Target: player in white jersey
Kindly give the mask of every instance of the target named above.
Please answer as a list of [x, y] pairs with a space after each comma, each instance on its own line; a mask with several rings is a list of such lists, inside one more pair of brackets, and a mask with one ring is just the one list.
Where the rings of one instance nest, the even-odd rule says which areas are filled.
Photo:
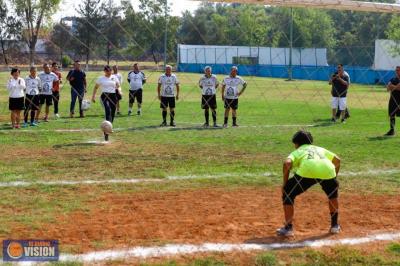
[[225, 77], [222, 83], [222, 98], [224, 102], [225, 114], [224, 119], [224, 123], [223, 127], [228, 127], [228, 119], [230, 110], [232, 109], [232, 118], [233, 122], [232, 127], [237, 127], [238, 126], [237, 122], [237, 118], [238, 100], [246, 88], [247, 84], [241, 77], [237, 75], [238, 69], [235, 65], [231, 68], [231, 72], [229, 76]]
[[158, 97], [160, 101], [160, 107], [162, 110], [163, 123], [159, 126], [166, 126], [167, 124], [166, 120], [167, 116], [167, 110], [169, 107], [170, 113], [170, 126], [176, 127], [174, 120], [175, 116], [175, 99], [179, 101], [179, 94], [180, 88], [179, 81], [175, 74], [172, 74], [172, 67], [168, 64], [165, 69], [165, 74], [161, 75], [158, 81], [158, 85], [157, 89], [158, 93]]
[[141, 109], [143, 97], [143, 86], [146, 82], [146, 77], [144, 73], [140, 71], [138, 63], [133, 64], [133, 71], [129, 72], [127, 80], [128, 80], [130, 86], [129, 93], [129, 108], [128, 115], [132, 115], [132, 108], [136, 98], [137, 104], [138, 108], [137, 115], [141, 115]]
[[30, 70], [30, 75], [25, 79], [26, 87], [25, 103], [24, 122], [24, 127], [28, 127], [28, 121], [29, 111], [31, 116], [30, 123], [31, 126], [38, 126], [35, 122], [36, 113], [39, 109], [40, 101], [39, 95], [42, 89], [42, 84], [41, 80], [37, 75], [37, 71], [36, 67], [31, 67]]
[[[122, 86], [123, 78], [122, 74], [118, 72], [118, 67], [119, 66], [115, 65], [113, 67], [113, 74], [118, 80], [120, 85], [120, 89], [122, 90]], [[118, 92], [117, 93], [117, 99], [116, 112], [118, 115], [122, 114], [120, 112], [120, 100], [122, 99], [122, 95]]]
[[204, 127], [209, 127], [209, 109], [212, 109], [213, 126], [217, 128], [216, 115], [217, 104], [216, 99], [216, 92], [218, 88], [219, 83], [215, 75], [212, 74], [212, 70], [210, 66], [206, 66], [204, 70], [205, 75], [200, 78], [199, 82], [199, 86], [202, 91], [202, 97], [201, 106], [203, 110], [204, 108], [205, 122]]
[[50, 106], [52, 105], [53, 93], [53, 88], [54, 82], [60, 81], [59, 80], [57, 76], [57, 75], [52, 72], [51, 72], [49, 64], [45, 63], [43, 66], [43, 72], [39, 74], [39, 78], [41, 79], [42, 85], [42, 90], [40, 94], [40, 103], [38, 112], [36, 114], [36, 118], [37, 122], [42, 108], [42, 104], [46, 104], [44, 120], [46, 122], [48, 122], [49, 112]]

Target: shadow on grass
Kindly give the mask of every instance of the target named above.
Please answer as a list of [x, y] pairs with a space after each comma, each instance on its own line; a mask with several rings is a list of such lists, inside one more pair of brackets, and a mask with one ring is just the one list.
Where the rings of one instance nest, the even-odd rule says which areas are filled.
[[205, 128], [201, 126], [182, 127], [177, 127], [165, 126], [163, 127], [155, 125], [149, 125], [151, 126], [146, 126], [134, 128], [130, 128], [126, 130], [129, 131], [142, 131], [152, 129], [156, 129], [172, 131], [187, 131], [194, 130], [198, 131], [207, 130], [215, 130], [224, 129], [221, 127], [215, 127], [217, 128], [211, 127]]
[[394, 136], [386, 136], [382, 135], [384, 136], [380, 136], [370, 137], [367, 139], [370, 141], [380, 141], [392, 139]]
[[59, 144], [53, 145], [54, 150], [55, 149], [59, 149], [69, 147], [85, 147], [98, 146], [102, 146], [106, 145], [106, 143], [100, 142], [77, 142], [77, 143]]
[[312, 126], [314, 127], [327, 127], [335, 125], [335, 123], [332, 123], [331, 119], [315, 119], [312, 121], [316, 124], [314, 125]]
[[[320, 235], [306, 238], [298, 239], [295, 238], [297, 237], [292, 237], [272, 236], [267, 237], [257, 238], [250, 239], [245, 241], [246, 244], [267, 244], [282, 243], [299, 244], [308, 241], [315, 241], [325, 239], [333, 235], [329, 233], [325, 233]], [[275, 248], [279, 250], [279, 247]]]

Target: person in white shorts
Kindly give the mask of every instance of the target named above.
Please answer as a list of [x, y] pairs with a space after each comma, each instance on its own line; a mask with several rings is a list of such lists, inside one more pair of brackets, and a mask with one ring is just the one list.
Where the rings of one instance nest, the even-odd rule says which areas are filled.
[[330, 77], [329, 84], [333, 86], [331, 91], [332, 97], [332, 117], [331, 121], [336, 123], [336, 114], [338, 106], [341, 113], [341, 122], [344, 123], [345, 121], [345, 112], [347, 104], [347, 93], [349, 85], [349, 76], [344, 74], [343, 65], [339, 64], [337, 67], [337, 71]]

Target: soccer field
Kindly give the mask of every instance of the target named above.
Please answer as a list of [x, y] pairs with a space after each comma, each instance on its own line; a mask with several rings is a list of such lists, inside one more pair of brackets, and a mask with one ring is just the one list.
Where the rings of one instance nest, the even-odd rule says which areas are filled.
[[[388, 130], [387, 104], [389, 95], [383, 86], [351, 85], [348, 96], [351, 118], [344, 124], [330, 122], [330, 87], [327, 82], [274, 79], [254, 77], [243, 77], [249, 85], [239, 102], [238, 128], [203, 129], [204, 116], [200, 106], [199, 74], [177, 73], [181, 83], [181, 93], [176, 109], [176, 128], [160, 128], [161, 116], [156, 90], [159, 72], [145, 72], [149, 79], [144, 88], [143, 115], [127, 117], [128, 83], [123, 83], [122, 115], [116, 117], [110, 144], [104, 144], [100, 124], [103, 120], [104, 113], [99, 101], [92, 105], [85, 118], [69, 118], [70, 87], [65, 83], [61, 90], [61, 118], [47, 123], [41, 122], [38, 128], [10, 130], [7, 92], [4, 85], [0, 98], [0, 239], [59, 239], [62, 254], [84, 254], [80, 257], [65, 256], [66, 265], [92, 264], [87, 253], [95, 251], [120, 251], [121, 256], [106, 256], [108, 252], [93, 255], [97, 264], [120, 265], [134, 264], [181, 265], [370, 265], [400, 265], [399, 223], [400, 197], [400, 184], [399, 137], [386, 138], [381, 136]], [[329, 225], [329, 213], [324, 194], [318, 186], [296, 199], [295, 223], [296, 235], [294, 239], [285, 240], [275, 236], [275, 229], [281, 226], [284, 219], [281, 204], [282, 162], [293, 149], [291, 138], [298, 129], [308, 129], [314, 136], [315, 144], [335, 152], [343, 160], [340, 176], [340, 220], [344, 231], [338, 236], [326, 236]], [[349, 247], [342, 239], [357, 239], [376, 234], [390, 234], [384, 241], [369, 241]], [[87, 100], [91, 98], [95, 80], [102, 72], [89, 72]], [[140, 247], [154, 248], [160, 252], [144, 256], [147, 250], [128, 253], [128, 249]], [[303, 241], [332, 240], [332, 245], [324, 242], [315, 250]], [[223, 103], [218, 95], [218, 125], [223, 123]], [[204, 243], [214, 243], [221, 248], [195, 250]], [[222, 244], [238, 244], [237, 248], [223, 250]], [[1, 84], [7, 83], [8, 73], [0, 73]], [[167, 244], [176, 244], [174, 252], [165, 252]], [[249, 243], [265, 247], [246, 250]], [[188, 250], [201, 252], [184, 252], [183, 244], [191, 244]], [[269, 244], [284, 244], [277, 251]], [[290, 249], [290, 243], [299, 245], [297, 249]], [[128, 72], [122, 72], [125, 80]]]

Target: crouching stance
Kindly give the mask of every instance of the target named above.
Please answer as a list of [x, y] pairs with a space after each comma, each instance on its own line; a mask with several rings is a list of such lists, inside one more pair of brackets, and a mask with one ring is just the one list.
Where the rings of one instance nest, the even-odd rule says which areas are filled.
[[[283, 180], [282, 195], [285, 218], [285, 226], [277, 230], [277, 234], [281, 236], [293, 236], [293, 230], [294, 202], [296, 197], [304, 192], [315, 184], [319, 183], [329, 199], [329, 207], [331, 219], [331, 224], [330, 233], [335, 234], [339, 233], [341, 229], [338, 223], [338, 212], [339, 208], [338, 199], [338, 182], [336, 178], [340, 168], [340, 159], [333, 153], [323, 148], [312, 145], [313, 139], [311, 133], [304, 131], [298, 131], [293, 137], [292, 141], [296, 149], [288, 157], [284, 163], [283, 168]], [[289, 179], [289, 175], [292, 168], [294, 171], [294, 176]]]

